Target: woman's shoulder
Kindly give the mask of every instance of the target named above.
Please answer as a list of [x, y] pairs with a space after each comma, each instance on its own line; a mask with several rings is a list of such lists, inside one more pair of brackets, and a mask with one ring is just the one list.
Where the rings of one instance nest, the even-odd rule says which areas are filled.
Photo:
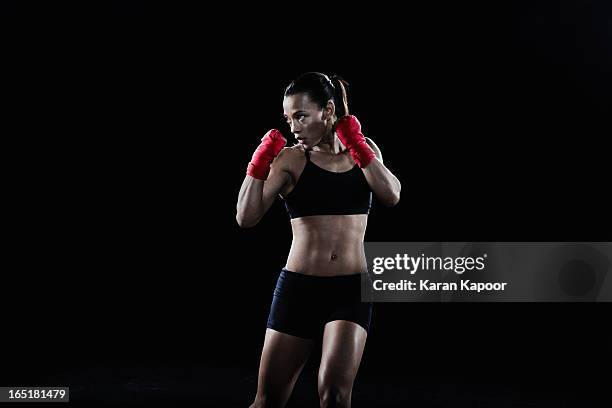
[[288, 166], [293, 165], [299, 163], [305, 159], [305, 151], [304, 147], [298, 144], [293, 146], [285, 147], [282, 149], [276, 158], [275, 161], [282, 166]]
[[298, 144], [296, 144], [296, 145], [283, 148], [277, 157], [280, 159], [280, 158], [287, 159], [292, 159], [297, 157], [301, 157], [305, 156], [305, 151], [304, 147]]

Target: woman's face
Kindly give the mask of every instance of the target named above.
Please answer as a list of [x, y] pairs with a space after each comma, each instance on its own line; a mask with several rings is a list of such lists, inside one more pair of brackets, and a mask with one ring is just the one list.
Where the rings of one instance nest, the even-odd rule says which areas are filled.
[[320, 109], [317, 104], [313, 103], [306, 94], [301, 93], [284, 97], [283, 106], [284, 116], [299, 144], [308, 149], [310, 149], [318, 144], [321, 140], [330, 131], [333, 118], [333, 103], [330, 102], [326, 108]]

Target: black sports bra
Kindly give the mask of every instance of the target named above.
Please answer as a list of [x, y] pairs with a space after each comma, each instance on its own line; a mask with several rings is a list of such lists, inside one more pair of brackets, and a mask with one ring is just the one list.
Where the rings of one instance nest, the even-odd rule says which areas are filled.
[[284, 197], [285, 205], [291, 219], [305, 216], [318, 215], [333, 215], [368, 214], [371, 207], [372, 194], [366, 179], [361, 169], [356, 165], [349, 171], [337, 173], [326, 170], [311, 162], [308, 149], [305, 154], [307, 162], [297, 183], [292, 191]]

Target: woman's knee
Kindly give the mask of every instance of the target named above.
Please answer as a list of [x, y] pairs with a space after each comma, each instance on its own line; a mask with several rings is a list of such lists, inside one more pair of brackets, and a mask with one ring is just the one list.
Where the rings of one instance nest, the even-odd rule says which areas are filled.
[[255, 399], [255, 401], [248, 408], [281, 408], [285, 406], [285, 403], [282, 398], [277, 398], [273, 396], [258, 394]]
[[350, 407], [350, 403], [352, 390], [352, 387], [331, 382], [324, 382], [319, 384], [318, 390], [319, 394], [320, 404], [322, 408], [341, 407]]

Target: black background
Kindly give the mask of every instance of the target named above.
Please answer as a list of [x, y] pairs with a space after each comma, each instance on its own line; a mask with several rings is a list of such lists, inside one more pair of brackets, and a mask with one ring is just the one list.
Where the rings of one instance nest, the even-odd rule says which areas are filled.
[[[96, 7], [5, 5], [3, 18], [14, 23], [4, 27], [8, 41], [6, 84], [12, 88], [10, 117], [17, 124], [9, 154], [7, 201], [15, 206], [7, 216], [16, 225], [9, 238], [3, 288], [5, 359], [3, 374], [6, 385], [70, 384], [86, 400], [117, 394], [117, 401], [155, 398], [155, 391], [127, 392], [126, 384], [146, 384], [154, 373], [167, 390], [162, 397], [221, 406], [246, 406], [254, 395], [256, 373], [274, 281], [285, 262], [291, 239], [289, 220], [279, 200], [256, 228], [241, 230], [234, 221], [236, 197], [250, 156], [266, 130], [277, 127], [293, 142], [282, 118], [282, 91], [300, 73], [312, 70], [342, 75], [349, 83], [349, 105], [369, 136], [380, 146], [386, 164], [402, 182], [402, 202], [392, 209], [373, 204], [366, 241], [610, 241], [608, 154], [612, 44], [609, 5], [587, 2], [525, 2], [510, 4], [411, 4], [399, 9], [300, 5], [263, 10], [260, 6], [237, 6], [232, 10], [193, 9], [129, 2]], [[501, 395], [491, 406], [586, 406], [602, 401], [603, 373], [610, 363], [607, 304], [495, 304], [378, 304], [357, 384], [382, 404], [385, 398], [436, 406], [487, 406], [484, 395]], [[314, 362], [304, 373], [304, 382], [316, 375]], [[450, 392], [439, 384], [453, 384], [465, 394]], [[228, 399], [212, 396], [223, 389]]]

